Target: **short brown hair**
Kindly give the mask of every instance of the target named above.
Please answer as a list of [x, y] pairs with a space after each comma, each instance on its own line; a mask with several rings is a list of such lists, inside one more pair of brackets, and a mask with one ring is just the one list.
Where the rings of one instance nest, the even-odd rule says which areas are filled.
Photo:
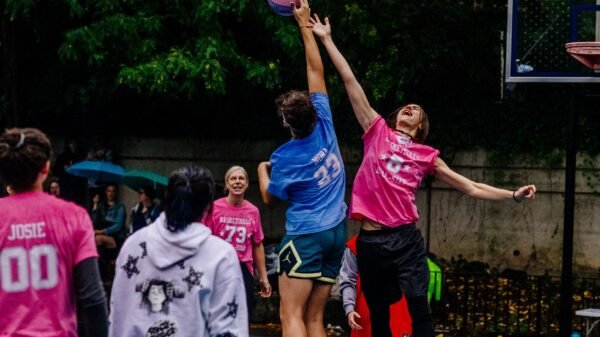
[[6, 184], [12, 187], [16, 191], [18, 192], [29, 189], [36, 181], [39, 173], [46, 163], [52, 156], [51, 143], [45, 134], [38, 129], [30, 128], [14, 128], [6, 130], [0, 137], [0, 179]]
[[278, 108], [277, 112], [283, 119], [297, 138], [305, 138], [312, 132], [316, 119], [316, 112], [309, 95], [310, 94], [306, 91], [293, 90], [278, 97], [275, 101]]
[[405, 107], [409, 105], [416, 105], [421, 112], [421, 122], [420, 120], [421, 127], [417, 131], [414, 141], [421, 144], [425, 141], [428, 135], [429, 131], [429, 123], [428, 116], [425, 111], [420, 105], [414, 104], [408, 104], [400, 107], [391, 112], [386, 118], [386, 124], [391, 128], [395, 130], [396, 126], [397, 118], [398, 113]]

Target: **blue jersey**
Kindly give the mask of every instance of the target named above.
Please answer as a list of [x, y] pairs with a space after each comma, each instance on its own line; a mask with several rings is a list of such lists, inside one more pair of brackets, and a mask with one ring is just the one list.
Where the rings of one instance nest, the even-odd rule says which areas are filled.
[[316, 111], [317, 119], [312, 133], [305, 138], [292, 140], [279, 147], [272, 155], [270, 159], [271, 167], [271, 181], [268, 187], [268, 192], [280, 199], [288, 201], [288, 208], [286, 214], [286, 231], [288, 235], [310, 234], [326, 230], [334, 227], [345, 218], [347, 207], [344, 202], [345, 190], [345, 172], [334, 128], [328, 96], [322, 93], [312, 93], [311, 99]]

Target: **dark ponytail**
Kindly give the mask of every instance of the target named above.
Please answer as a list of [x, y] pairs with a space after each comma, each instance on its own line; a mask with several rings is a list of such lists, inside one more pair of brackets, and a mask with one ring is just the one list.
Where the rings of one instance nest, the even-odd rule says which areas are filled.
[[168, 229], [173, 232], [179, 231], [185, 229], [190, 223], [199, 221], [202, 216], [212, 205], [215, 194], [215, 182], [209, 170], [203, 167], [194, 165], [190, 165], [174, 171], [170, 176], [165, 198], [165, 210]]
[[10, 186], [17, 192], [26, 190], [33, 186], [41, 170], [52, 156], [51, 143], [45, 134], [38, 129], [28, 128], [15, 128], [7, 129], [0, 137], [0, 178], [2, 182]]

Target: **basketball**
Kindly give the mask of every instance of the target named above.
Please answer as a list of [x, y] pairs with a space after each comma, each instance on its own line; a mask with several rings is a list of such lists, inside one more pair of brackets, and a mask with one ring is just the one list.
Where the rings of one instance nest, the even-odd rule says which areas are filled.
[[278, 14], [284, 16], [291, 16], [293, 15], [293, 11], [290, 5], [293, 1], [297, 8], [298, 6], [299, 8], [300, 4], [299, 0], [267, 0], [268, 3], [273, 11]]

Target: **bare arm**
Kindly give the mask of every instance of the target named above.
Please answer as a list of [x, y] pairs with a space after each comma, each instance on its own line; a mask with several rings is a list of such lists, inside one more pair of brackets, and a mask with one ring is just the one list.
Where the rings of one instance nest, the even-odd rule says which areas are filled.
[[268, 192], [268, 188], [270, 181], [270, 176], [269, 171], [271, 167], [270, 162], [261, 162], [258, 167], [258, 173], [259, 187], [262, 199], [264, 203], [268, 206], [273, 207], [277, 205], [279, 201], [279, 199], [272, 195]]
[[343, 81], [356, 118], [364, 131], [366, 131], [374, 120], [378, 115], [376, 111], [371, 107], [364, 91], [357, 80], [345, 58], [337, 48], [331, 36], [331, 28], [327, 17], [322, 24], [318, 17], [315, 13], [315, 17], [310, 19], [313, 26], [313, 32], [320, 38]]
[[437, 157], [435, 165], [435, 177], [454, 188], [471, 197], [488, 200], [509, 200], [514, 198], [520, 202], [521, 201], [527, 199], [535, 199], [536, 185], [526, 185], [513, 192], [508, 190], [498, 188], [481, 183], [475, 182], [451, 170], [445, 162], [441, 159]]
[[264, 246], [262, 242], [259, 243], [253, 246], [253, 258], [255, 262], [258, 272], [259, 276], [260, 294], [262, 298], [270, 297], [272, 292], [268, 277], [266, 270]]
[[307, 74], [309, 93], [327, 93], [324, 75], [324, 69], [317, 43], [311, 29], [312, 26], [309, 20], [310, 18], [310, 9], [307, 0], [300, 0], [300, 7], [298, 8], [294, 7], [294, 16], [300, 28], [304, 46], [307, 66]]

